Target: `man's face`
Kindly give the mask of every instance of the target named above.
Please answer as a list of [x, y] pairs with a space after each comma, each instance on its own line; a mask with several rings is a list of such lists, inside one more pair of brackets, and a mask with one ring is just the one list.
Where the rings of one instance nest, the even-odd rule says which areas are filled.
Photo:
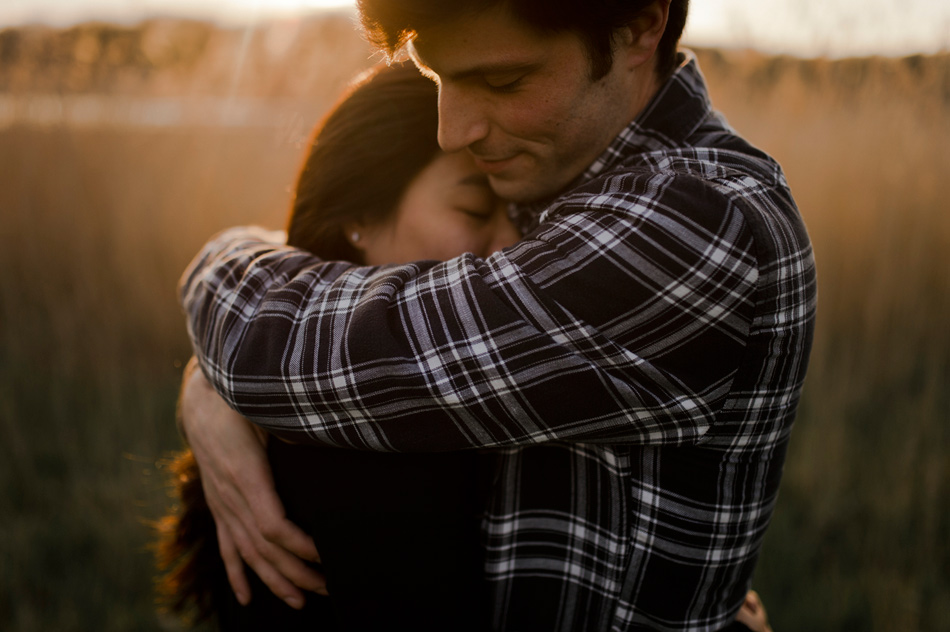
[[501, 4], [484, 12], [425, 30], [414, 40], [414, 57], [420, 68], [439, 83], [439, 143], [447, 153], [465, 149], [475, 158], [477, 166], [488, 175], [491, 186], [500, 196], [515, 201], [526, 202], [555, 196], [592, 163], [636, 114], [633, 96], [638, 91], [637, 76], [616, 58], [610, 74], [597, 81], [591, 81], [589, 59], [583, 42], [576, 33], [542, 33], [514, 19]]

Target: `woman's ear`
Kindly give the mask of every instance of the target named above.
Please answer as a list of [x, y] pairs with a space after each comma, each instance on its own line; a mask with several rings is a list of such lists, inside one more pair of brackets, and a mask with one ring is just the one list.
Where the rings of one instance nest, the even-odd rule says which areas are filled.
[[375, 260], [373, 255], [378, 254], [380, 246], [379, 241], [381, 238], [381, 227], [377, 224], [370, 224], [362, 222], [345, 223], [342, 227], [346, 240], [362, 255], [363, 263], [371, 266]]
[[358, 249], [362, 249], [360, 242], [361, 238], [361, 233], [357, 230], [348, 231], [347, 237], [351, 244]]
[[347, 240], [352, 246], [361, 252], [365, 250], [366, 241], [368, 233], [362, 223], [349, 223], [342, 226], [342, 229]]
[[645, 8], [625, 27], [619, 29], [617, 42], [618, 46], [616, 55], [626, 63], [628, 68], [633, 69], [649, 62], [653, 65], [655, 52], [666, 29], [669, 13], [670, 0], [656, 0]]

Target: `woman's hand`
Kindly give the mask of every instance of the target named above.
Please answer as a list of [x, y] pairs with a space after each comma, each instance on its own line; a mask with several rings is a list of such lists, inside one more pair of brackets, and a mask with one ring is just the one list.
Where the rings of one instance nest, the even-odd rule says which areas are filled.
[[216, 525], [220, 551], [226, 567], [229, 582], [239, 602], [244, 605], [250, 602], [251, 594], [242, 561], [247, 563], [273, 592], [293, 608], [302, 608], [305, 602], [301, 589], [327, 595], [325, 577], [305, 564], [303, 560], [320, 561], [312, 538], [286, 518], [283, 506], [276, 492], [266, 454], [266, 434], [229, 407], [210, 385], [193, 357], [184, 372], [178, 421], [198, 464], [205, 494]]
[[751, 590], [747, 594], [743, 604], [737, 616], [736, 620], [744, 625], [754, 632], [773, 632], [768, 622], [767, 614], [759, 596], [755, 591]]

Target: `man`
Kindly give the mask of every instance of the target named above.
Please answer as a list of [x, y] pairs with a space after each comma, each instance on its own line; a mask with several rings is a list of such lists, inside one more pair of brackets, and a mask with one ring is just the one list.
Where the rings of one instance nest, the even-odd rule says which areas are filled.
[[[686, 1], [577, 2], [363, 0], [359, 7], [370, 33], [391, 52], [410, 41], [415, 62], [440, 85], [440, 143], [445, 150], [469, 150], [499, 194], [513, 201], [526, 237], [516, 246], [483, 261], [467, 255], [446, 263], [367, 269], [326, 264], [249, 231], [228, 231], [207, 245], [183, 278], [182, 294], [196, 355], [213, 387], [254, 423], [295, 440], [373, 450], [425, 451], [496, 447], [501, 456], [484, 526], [487, 580], [491, 589], [493, 628], [503, 630], [711, 630], [727, 627], [744, 599], [774, 503], [811, 342], [815, 303], [814, 268], [809, 240], [778, 164], [740, 139], [713, 113], [695, 61], [675, 52], [686, 15]], [[266, 464], [249, 428], [202, 408], [202, 397], [188, 397], [186, 431], [207, 480], [233, 584], [242, 593], [238, 552], [278, 594], [297, 604], [296, 585], [314, 590], [320, 583], [287, 551], [314, 558], [312, 546], [286, 522], [266, 483]]]

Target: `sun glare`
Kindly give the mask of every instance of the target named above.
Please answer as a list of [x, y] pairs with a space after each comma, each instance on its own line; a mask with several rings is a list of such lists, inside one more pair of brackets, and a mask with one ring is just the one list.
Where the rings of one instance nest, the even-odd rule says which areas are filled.
[[321, 9], [354, 6], [353, 0], [230, 0], [222, 3], [240, 11], [293, 13], [315, 9]]
[[227, 21], [238, 21], [278, 17], [293, 16], [319, 10], [354, 7], [354, 0], [188, 0], [164, 0], [160, 2], [152, 2], [147, 5], [153, 10], [161, 10], [167, 13], [178, 11], [185, 11], [205, 14], [218, 20]]
[[695, 45], [737, 48], [751, 48], [774, 53], [786, 53], [805, 56], [824, 56], [903, 55], [915, 53], [933, 53], [950, 49], [950, 2], [944, 0], [771, 0], [764, 2], [754, 0], [694, 0], [691, 4], [685, 40]]
[[100, 20], [124, 23], [134, 23], [150, 17], [158, 16], [213, 20], [220, 23], [238, 23], [263, 19], [295, 16], [319, 10], [352, 8], [355, 0], [0, 0], [0, 28], [31, 23], [44, 23], [53, 26], [66, 26], [89, 20]]
[[[902, 55], [950, 50], [950, 0], [745, 0], [692, 0], [685, 39], [688, 45], [754, 49], [772, 52], [806, 56]], [[0, 0], [0, 27], [39, 22], [57, 26], [64, 26], [87, 20], [100, 20], [134, 23], [155, 16], [207, 19], [226, 24], [238, 24], [277, 18], [287, 18], [327, 9], [353, 9], [356, 0]]]

